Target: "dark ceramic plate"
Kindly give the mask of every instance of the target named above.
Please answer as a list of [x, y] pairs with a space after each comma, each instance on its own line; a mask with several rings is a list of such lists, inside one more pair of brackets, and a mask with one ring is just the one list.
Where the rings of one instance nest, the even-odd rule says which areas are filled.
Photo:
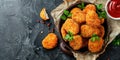
[[[66, 53], [70, 55], [72, 55], [72, 51], [74, 51], [69, 45], [67, 41], [66, 43], [62, 37], [62, 41], [60, 45], [61, 49]], [[105, 21], [102, 25], [103, 25], [105, 29], [105, 33], [104, 38], [104, 40], [107, 35], [107, 27], [108, 29], [107, 24], [106, 18]], [[61, 28], [63, 24], [65, 21], [61, 19], [59, 23], [59, 31], [61, 36], [62, 36], [61, 33]], [[66, 10], [71, 11], [72, 8], [77, 7], [78, 4], [81, 4], [81, 2], [79, 2], [75, 4], [70, 6], [70, 7]], [[88, 51], [88, 47], [86, 47], [81, 49], [77, 51], [74, 52], [78, 52], [79, 54], [79, 52], [83, 53], [87, 51]], [[91, 4], [90, 3], [84, 2], [86, 7], [87, 4]], [[103, 45], [103, 47], [104, 47], [104, 46]]]

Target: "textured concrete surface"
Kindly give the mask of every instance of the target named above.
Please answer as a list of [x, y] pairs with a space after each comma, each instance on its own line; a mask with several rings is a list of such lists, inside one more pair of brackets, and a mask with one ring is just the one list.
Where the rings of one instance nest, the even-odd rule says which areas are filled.
[[[0, 0], [0, 60], [74, 60], [76, 59], [63, 53], [60, 49], [59, 45], [54, 49], [53, 50], [49, 50], [43, 49], [42, 45], [41, 47], [41, 42], [44, 37], [55, 27], [53, 21], [52, 17], [50, 16], [50, 12], [62, 2], [62, 0]], [[107, 59], [114, 60], [120, 60], [120, 47], [112, 46], [114, 45], [109, 45], [109, 46], [104, 54], [103, 54], [97, 59], [100, 60], [109, 60]], [[36, 22], [37, 20], [41, 21], [40, 16], [39, 18], [39, 14], [40, 10], [44, 7], [46, 8], [48, 13], [50, 17], [50, 20], [46, 22], [46, 24]], [[59, 33], [55, 30], [54, 32], [58, 35], [59, 38]], [[46, 25], [50, 23], [51, 23], [50, 28]], [[60, 42], [60, 37], [59, 39], [59, 44]]]

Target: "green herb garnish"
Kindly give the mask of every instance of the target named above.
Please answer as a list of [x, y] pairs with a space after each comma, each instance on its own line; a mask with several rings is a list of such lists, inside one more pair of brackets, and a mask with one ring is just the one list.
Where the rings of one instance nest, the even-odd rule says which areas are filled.
[[99, 18], [107, 18], [106, 13], [105, 11], [100, 12], [98, 11], [97, 11]]
[[120, 46], [120, 34], [117, 36], [116, 37], [113, 41], [112, 44], [114, 44], [116, 46]]
[[66, 17], [71, 17], [72, 15], [72, 13], [68, 13], [70, 14]]
[[94, 33], [90, 39], [92, 42], [97, 41], [95, 40], [100, 40], [100, 37], [95, 34]]
[[99, 5], [96, 5], [97, 10], [101, 10], [103, 7], [103, 5], [101, 4], [97, 4]]
[[98, 13], [99, 18], [107, 18], [106, 12], [102, 10], [103, 6], [102, 4], [98, 4], [97, 6], [96, 4], [97, 11], [97, 15]]
[[68, 18], [64, 15], [63, 14], [60, 18], [63, 20], [66, 20]]
[[68, 18], [66, 17], [71, 17], [72, 15], [68, 10], [64, 10], [63, 13], [64, 14], [60, 17], [62, 20], [66, 20]]
[[79, 9], [84, 9], [85, 7], [85, 5], [83, 1], [81, 4], [77, 5], [77, 7], [81, 8]]
[[69, 30], [68, 32], [64, 38], [65, 40], [72, 41], [73, 39], [73, 35]]
[[64, 15], [68, 16], [69, 15], [69, 11], [67, 10], [65, 10], [63, 11]]

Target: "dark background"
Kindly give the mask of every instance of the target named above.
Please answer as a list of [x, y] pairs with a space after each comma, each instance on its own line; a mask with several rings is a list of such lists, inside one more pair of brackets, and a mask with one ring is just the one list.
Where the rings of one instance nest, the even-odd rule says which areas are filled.
[[[76, 59], [72, 57], [67, 55], [62, 52], [59, 46], [59, 43], [58, 45], [55, 49], [51, 50], [47, 50], [42, 48], [41, 43], [42, 39], [49, 33], [49, 31], [51, 32], [53, 28], [55, 28], [52, 17], [51, 18], [50, 12], [61, 3], [62, 3], [62, 0], [0, 0], [0, 60], [74, 60]], [[107, 47], [107, 48], [105, 53], [100, 56], [97, 60], [120, 60], [120, 46], [115, 46], [111, 44]], [[40, 17], [39, 18], [39, 14], [40, 10], [44, 7], [46, 8], [50, 18], [50, 20], [45, 22], [45, 24], [37, 22], [42, 21]], [[59, 33], [55, 30], [54, 32], [58, 35], [59, 41], [60, 44], [60, 37]], [[50, 23], [50, 27], [49, 27], [46, 25]]]

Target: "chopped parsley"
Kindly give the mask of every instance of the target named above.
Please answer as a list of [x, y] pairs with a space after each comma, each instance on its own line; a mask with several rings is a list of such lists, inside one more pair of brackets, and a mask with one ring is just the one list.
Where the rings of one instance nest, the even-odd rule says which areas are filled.
[[65, 40], [72, 41], [73, 39], [73, 35], [69, 30], [68, 32], [64, 38]]
[[107, 18], [106, 12], [103, 10], [102, 11], [103, 5], [102, 4], [98, 4], [97, 6], [96, 4], [97, 13], [100, 19], [101, 18]]
[[60, 18], [63, 20], [66, 20], [68, 18], [64, 15], [63, 14]]
[[120, 46], [120, 34], [117, 36], [116, 37], [113, 41], [112, 44], [116, 46]]
[[68, 10], [64, 10], [63, 13], [64, 14], [60, 17], [62, 20], [66, 20], [68, 18], [66, 17], [71, 17], [72, 15]]
[[97, 4], [99, 5], [96, 5], [97, 10], [101, 10], [103, 7], [103, 5], [101, 4]]
[[97, 41], [95, 40], [100, 40], [100, 37], [97, 35], [95, 34], [94, 33], [90, 39], [92, 42]]
[[84, 9], [85, 7], [85, 5], [83, 1], [82, 3], [77, 5], [77, 7], [81, 8], [79, 9]]

